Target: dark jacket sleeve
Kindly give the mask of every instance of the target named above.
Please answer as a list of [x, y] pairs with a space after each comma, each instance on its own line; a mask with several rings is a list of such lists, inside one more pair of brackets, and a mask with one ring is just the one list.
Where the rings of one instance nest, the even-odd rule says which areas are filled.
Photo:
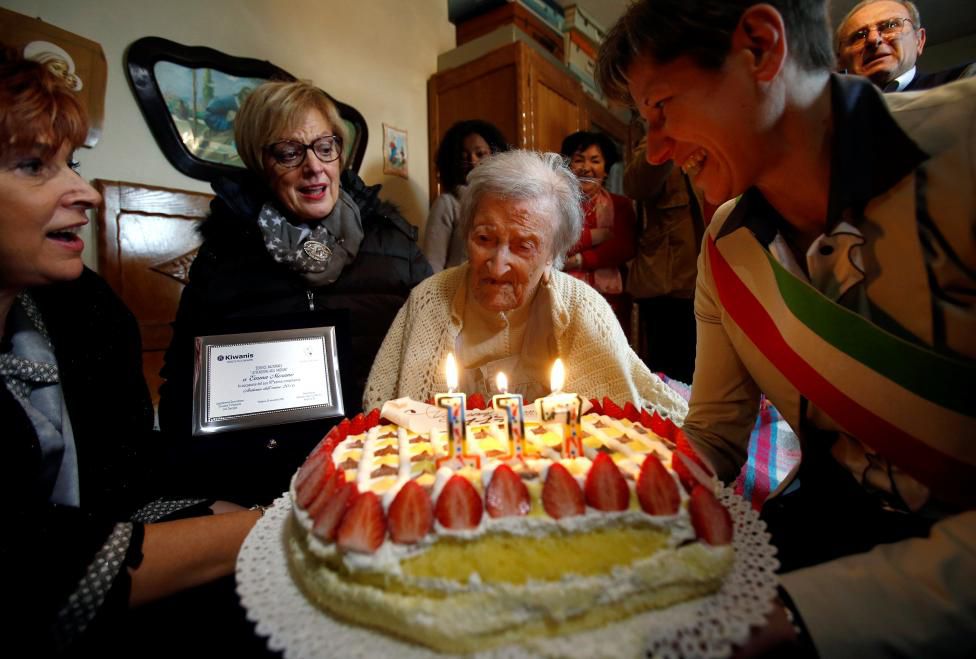
[[409, 286], [411, 290], [416, 285], [433, 274], [432, 267], [420, 248], [419, 248], [415, 237], [411, 242], [408, 249], [409, 275]]
[[[406, 295], [418, 283], [433, 274], [431, 266], [418, 244], [418, 229], [404, 218], [394, 205], [379, 198], [379, 185], [367, 186], [358, 175], [347, 169], [342, 174], [342, 188], [351, 195], [359, 207], [364, 225], [375, 225], [377, 229], [376, 234], [382, 245], [380, 251], [394, 263], [402, 263], [406, 270], [399, 274], [400, 282], [406, 285]], [[366, 233], [371, 233], [368, 227]]]
[[[41, 476], [41, 453], [36, 433], [21, 405], [5, 387], [0, 387], [0, 425], [4, 430], [5, 458], [0, 469], [0, 489], [9, 505], [0, 547], [0, 564], [7, 566], [5, 594], [16, 605], [3, 616], [8, 640], [27, 637], [46, 645], [32, 650], [42, 655], [80, 631], [69, 624], [76, 616], [68, 606], [69, 596], [77, 592], [84, 610], [80, 615], [110, 616], [127, 606], [129, 583], [126, 565], [109, 563], [97, 593], [101, 599], [89, 602], [78, 586], [91, 571], [96, 554], [101, 551], [123, 561], [136, 558], [141, 550], [141, 527], [124, 521], [151, 495], [152, 429], [152, 408], [141, 370], [141, 348], [135, 319], [101, 279], [86, 269], [79, 280], [32, 291], [55, 349], [62, 388], [78, 457], [81, 507], [50, 504]], [[112, 543], [107, 542], [115, 529], [123, 531]]]
[[[365, 317], [370, 319], [369, 323], [357, 325], [351, 337], [353, 363], [346, 368], [343, 376], [351, 381], [349, 404], [358, 406], [375, 356], [395, 316], [415, 286], [432, 274], [432, 268], [417, 243], [418, 229], [402, 217], [394, 205], [379, 200], [377, 194], [379, 186], [368, 187], [355, 184], [344, 175], [343, 188], [351, 191], [360, 207], [366, 237], [363, 242], [356, 263], [337, 281], [336, 292], [346, 296], [355, 294], [355, 300], [346, 302], [346, 307], [356, 310], [351, 318]], [[370, 196], [356, 198], [363, 192]]]

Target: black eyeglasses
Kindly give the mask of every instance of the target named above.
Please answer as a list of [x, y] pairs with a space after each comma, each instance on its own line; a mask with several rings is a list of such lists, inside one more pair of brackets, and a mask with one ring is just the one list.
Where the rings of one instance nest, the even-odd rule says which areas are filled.
[[[905, 26], [906, 22], [914, 30], [915, 26], [911, 19], [895, 17], [882, 21], [873, 26], [876, 31], [885, 41], [890, 42], [901, 36], [905, 31]], [[846, 47], [859, 50], [863, 48], [872, 28], [870, 25], [861, 28], [846, 38], [845, 43]]]
[[294, 168], [303, 164], [306, 158], [307, 151], [311, 150], [321, 162], [326, 163], [334, 161], [340, 157], [342, 149], [342, 139], [336, 135], [328, 135], [319, 138], [308, 144], [292, 140], [285, 140], [273, 143], [264, 148], [274, 158], [277, 163], [286, 168]]

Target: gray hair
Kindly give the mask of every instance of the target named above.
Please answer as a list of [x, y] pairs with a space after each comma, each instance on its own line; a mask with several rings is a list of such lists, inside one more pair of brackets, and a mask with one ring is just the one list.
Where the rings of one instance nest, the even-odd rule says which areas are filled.
[[467, 175], [467, 187], [462, 194], [458, 228], [466, 237], [470, 231], [474, 215], [484, 197], [490, 195], [509, 200], [525, 200], [551, 204], [555, 222], [552, 240], [552, 261], [556, 268], [562, 267], [566, 253], [578, 240], [583, 227], [582, 195], [577, 177], [572, 173], [561, 154], [521, 150], [513, 150], [495, 154], [482, 161]]
[[[842, 40], [846, 33], [847, 24], [853, 15], [862, 8], [868, 5], [873, 4], [880, 0], [862, 0], [849, 10], [839, 24], [834, 36], [834, 47], [837, 54], [841, 53]], [[915, 4], [909, 0], [893, 0], [904, 7], [908, 13], [915, 30], [917, 30], [922, 27], [919, 11]]]

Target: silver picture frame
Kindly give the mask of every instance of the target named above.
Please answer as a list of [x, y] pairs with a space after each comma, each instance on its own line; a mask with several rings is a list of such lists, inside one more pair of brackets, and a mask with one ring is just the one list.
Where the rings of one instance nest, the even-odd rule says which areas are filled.
[[310, 328], [200, 336], [195, 339], [193, 402], [193, 436], [203, 436], [223, 432], [344, 416], [344, 407], [334, 325]]

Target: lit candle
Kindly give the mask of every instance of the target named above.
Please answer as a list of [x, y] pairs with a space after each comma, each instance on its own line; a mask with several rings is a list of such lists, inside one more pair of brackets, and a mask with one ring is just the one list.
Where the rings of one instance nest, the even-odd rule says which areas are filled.
[[446, 365], [446, 376], [448, 392], [436, 394], [434, 400], [435, 406], [445, 409], [447, 414], [448, 446], [448, 458], [460, 458], [464, 451], [464, 442], [466, 427], [465, 409], [466, 405], [466, 394], [454, 391], [458, 388], [458, 370], [453, 353], [448, 353]]
[[509, 452], [505, 459], [524, 459], [524, 424], [523, 397], [519, 394], [507, 394], [507, 378], [503, 372], [498, 372], [496, 379], [496, 383], [499, 393], [492, 397], [492, 409], [504, 411], [504, 427], [508, 441]]
[[561, 392], [565, 379], [565, 370], [561, 359], [557, 358], [551, 371], [551, 394], [536, 401], [540, 419], [544, 422], [552, 421], [558, 416], [563, 416], [561, 421], [563, 438], [561, 454], [563, 458], [575, 458], [583, 455], [582, 438], [580, 424], [580, 420], [583, 403], [583, 399], [577, 394]]
[[459, 467], [469, 463], [479, 463], [477, 456], [470, 456], [466, 454], [466, 395], [462, 392], [454, 392], [458, 387], [458, 368], [453, 353], [449, 353], [446, 362], [446, 376], [448, 392], [435, 394], [434, 400], [435, 406], [445, 409], [447, 418], [448, 450], [448, 455], [437, 459], [438, 468], [444, 464], [455, 467]]

